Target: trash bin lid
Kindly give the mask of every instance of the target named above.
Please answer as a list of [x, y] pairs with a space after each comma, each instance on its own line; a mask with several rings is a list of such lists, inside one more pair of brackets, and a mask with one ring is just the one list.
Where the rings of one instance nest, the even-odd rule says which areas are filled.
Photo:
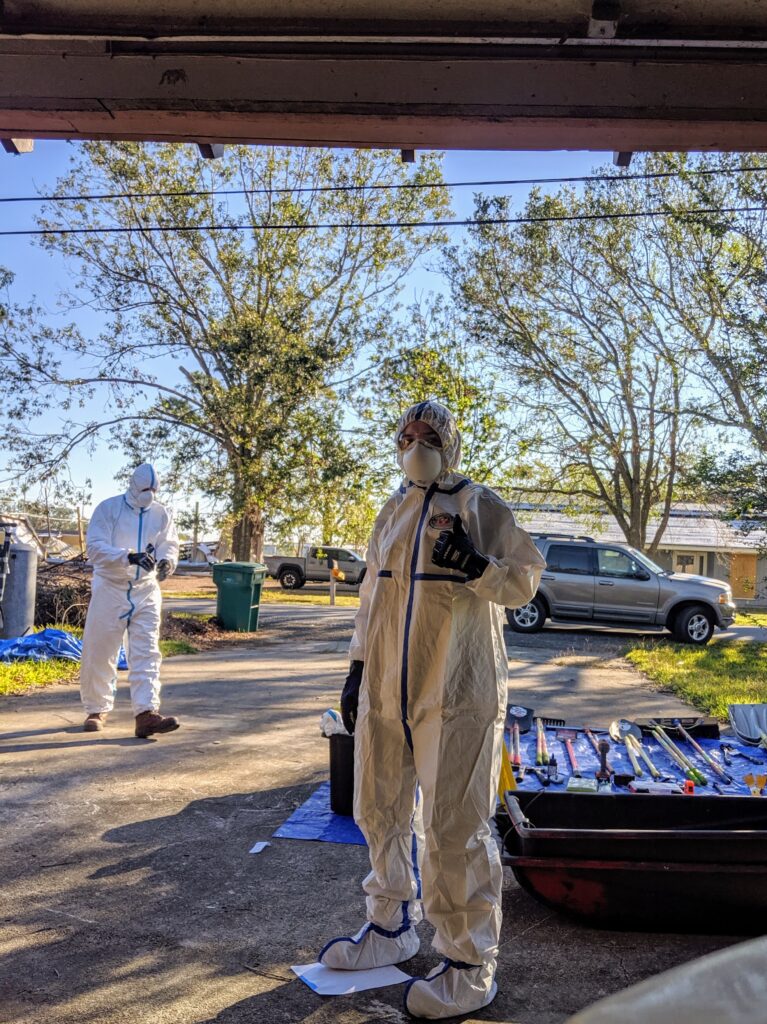
[[266, 566], [260, 563], [252, 562], [222, 562], [213, 564], [213, 571], [214, 577], [227, 573], [232, 573], [247, 576], [254, 576], [259, 575], [263, 577], [266, 571]]

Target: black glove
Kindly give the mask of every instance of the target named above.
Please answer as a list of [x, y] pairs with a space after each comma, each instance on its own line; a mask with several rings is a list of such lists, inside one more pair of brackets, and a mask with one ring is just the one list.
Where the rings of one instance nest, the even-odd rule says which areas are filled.
[[130, 552], [128, 555], [128, 564], [137, 566], [147, 572], [154, 571], [156, 563], [154, 557], [148, 552]]
[[460, 515], [455, 515], [452, 530], [441, 532], [435, 544], [432, 556], [432, 563], [443, 568], [455, 569], [465, 573], [468, 580], [473, 580], [480, 577], [489, 563], [488, 559], [476, 550], [470, 538], [464, 529]]
[[167, 559], [161, 559], [157, 564], [157, 577], [158, 581], [163, 581], [171, 574], [171, 562]]
[[354, 659], [351, 663], [349, 673], [345, 681], [340, 701], [342, 720], [348, 733], [354, 734], [358, 709], [359, 693], [362, 681], [364, 662]]

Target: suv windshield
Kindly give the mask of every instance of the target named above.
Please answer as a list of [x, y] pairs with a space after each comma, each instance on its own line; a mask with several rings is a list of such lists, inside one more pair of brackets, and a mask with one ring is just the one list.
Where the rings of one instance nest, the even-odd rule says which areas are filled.
[[662, 568], [654, 562], [647, 556], [637, 550], [632, 548], [628, 548], [628, 551], [639, 561], [652, 571], [658, 574], [668, 574], [668, 570]]

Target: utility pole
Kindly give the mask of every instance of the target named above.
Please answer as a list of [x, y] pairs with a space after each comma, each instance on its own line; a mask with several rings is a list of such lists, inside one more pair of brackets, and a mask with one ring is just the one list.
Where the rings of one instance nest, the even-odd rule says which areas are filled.
[[77, 510], [77, 524], [79, 539], [81, 557], [85, 558], [85, 546], [82, 517], [79, 507]]
[[197, 557], [199, 526], [199, 500], [195, 504], [195, 509], [193, 525], [193, 538], [191, 560], [193, 563], [197, 561]]

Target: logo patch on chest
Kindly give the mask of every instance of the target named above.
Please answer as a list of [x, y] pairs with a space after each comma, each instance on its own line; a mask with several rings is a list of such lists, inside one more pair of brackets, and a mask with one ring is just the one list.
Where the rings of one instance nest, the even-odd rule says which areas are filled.
[[431, 517], [428, 523], [428, 528], [437, 532], [441, 532], [452, 529], [454, 518], [452, 514], [441, 512], [443, 513], [437, 513]]

